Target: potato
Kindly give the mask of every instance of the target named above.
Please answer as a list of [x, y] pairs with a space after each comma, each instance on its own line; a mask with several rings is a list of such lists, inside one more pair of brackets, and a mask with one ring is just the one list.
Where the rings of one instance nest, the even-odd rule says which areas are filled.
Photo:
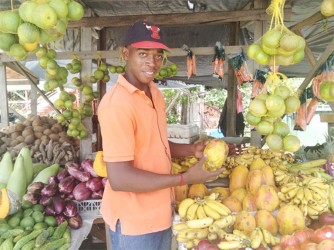
[[37, 138], [41, 138], [43, 135], [43, 133], [39, 131], [35, 131], [37, 132], [34, 132], [35, 137]]
[[21, 132], [13, 132], [15, 133], [11, 133], [10, 137], [13, 141], [14, 140], [19, 136], [21, 136]]
[[25, 127], [22, 123], [18, 123], [14, 125], [15, 127], [15, 131], [19, 132], [20, 130], [20, 132], [24, 130]]
[[31, 121], [28, 119], [27, 119], [23, 121], [23, 124], [27, 127], [32, 125], [32, 121]]
[[52, 130], [48, 128], [44, 130], [43, 133], [43, 134], [48, 135], [50, 135], [52, 132]]
[[26, 127], [22, 132], [22, 136], [25, 137], [29, 136], [30, 135], [34, 134], [34, 132], [32, 128], [33, 127], [27, 127], [29, 128]]
[[45, 128], [42, 126], [34, 126], [33, 129], [35, 132], [43, 132]]
[[24, 137], [21, 135], [17, 137], [14, 139], [20, 142], [20, 143], [24, 141]]
[[25, 143], [28, 144], [32, 144], [34, 142], [35, 138], [34, 134], [29, 134], [31, 135], [26, 136], [24, 140]]
[[58, 141], [59, 140], [59, 136], [60, 135], [53, 133], [49, 135], [49, 138], [55, 141]]
[[42, 124], [41, 119], [39, 117], [35, 118], [32, 122], [32, 125], [33, 127], [37, 126], [41, 126]]

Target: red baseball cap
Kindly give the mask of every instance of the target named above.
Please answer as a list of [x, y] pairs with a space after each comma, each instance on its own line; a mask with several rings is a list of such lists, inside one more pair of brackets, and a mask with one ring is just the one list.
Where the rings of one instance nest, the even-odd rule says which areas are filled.
[[126, 46], [130, 45], [136, 48], [157, 49], [162, 49], [170, 51], [171, 49], [167, 46], [165, 45], [164, 36], [160, 28], [155, 25], [151, 22], [145, 21], [146, 20], [142, 20], [136, 22], [130, 27], [126, 33], [125, 38], [124, 45]]

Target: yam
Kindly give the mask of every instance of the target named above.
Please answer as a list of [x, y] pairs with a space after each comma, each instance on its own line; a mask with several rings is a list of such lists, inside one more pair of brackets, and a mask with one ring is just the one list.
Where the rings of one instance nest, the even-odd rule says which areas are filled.
[[59, 141], [59, 135], [55, 133], [53, 133], [49, 135], [49, 137], [50, 139], [55, 141]]
[[43, 141], [41, 142], [45, 142], [47, 144], [49, 141], [49, 137], [46, 135], [42, 135], [40, 139]]
[[15, 133], [11, 133], [10, 137], [13, 141], [14, 140], [19, 136], [21, 136], [21, 132], [13, 132]]
[[32, 125], [35, 129], [35, 127], [43, 125], [42, 124], [41, 119], [38, 117], [37, 117], [32, 121]]
[[26, 127], [22, 132], [22, 136], [25, 137], [30, 136], [28, 135], [34, 134], [34, 132], [32, 128], [33, 127]]
[[40, 119], [43, 124], [48, 123], [49, 123], [49, 121], [48, 117], [44, 116], [41, 116]]
[[14, 125], [15, 127], [15, 131], [20, 132], [24, 130], [25, 126], [21, 123], [18, 123]]
[[27, 144], [32, 144], [34, 142], [35, 138], [34, 134], [31, 134], [29, 135], [24, 138], [24, 142]]
[[36, 132], [43, 132], [45, 128], [44, 127], [40, 125], [35, 125], [37, 126], [33, 126], [33, 130]]
[[33, 123], [29, 120], [27, 119], [23, 121], [23, 123], [25, 126], [26, 127], [33, 125], [31, 124]]
[[52, 125], [51, 129], [54, 133], [58, 133], [62, 131], [63, 131], [63, 127], [59, 124], [57, 123], [53, 125]]
[[13, 147], [19, 144], [20, 142], [16, 140], [12, 140], [10, 143], [10, 147]]
[[67, 138], [68, 136], [66, 132], [65, 131], [61, 131], [59, 134], [60, 138], [61, 137]]
[[56, 124], [58, 124], [56, 120], [52, 118], [49, 118], [49, 122], [48, 123], [52, 126]]
[[34, 145], [39, 145], [41, 143], [41, 139], [37, 139], [34, 141]]
[[29, 114], [27, 118], [27, 120], [31, 121], [31, 122], [37, 118], [38, 116], [39, 115]]
[[24, 141], [24, 137], [21, 135], [17, 137], [14, 139], [21, 143], [22, 142]]
[[41, 138], [43, 135], [43, 133], [38, 131], [39, 132], [34, 132], [35, 137], [37, 138]]
[[43, 134], [48, 135], [52, 134], [52, 130], [48, 128], [44, 130], [43, 133]]

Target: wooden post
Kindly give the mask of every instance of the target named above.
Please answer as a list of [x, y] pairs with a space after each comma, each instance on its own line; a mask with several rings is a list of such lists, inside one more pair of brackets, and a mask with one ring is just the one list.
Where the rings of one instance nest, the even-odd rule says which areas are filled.
[[[235, 76], [233, 67], [229, 64], [228, 65], [228, 76], [227, 93], [228, 91], [227, 98], [228, 101], [227, 106], [227, 110], [228, 118], [226, 122], [227, 122], [227, 129], [226, 136], [232, 137], [236, 136], [236, 96], [237, 86], [235, 80]], [[237, 23], [231, 23], [230, 26], [229, 45], [234, 45], [238, 42], [239, 23], [235, 22]]]
[[[31, 101], [30, 100], [31, 104], [30, 102], [31, 108], [31, 114], [37, 115], [37, 98], [38, 100], [37, 90], [33, 84], [29, 83], [31, 87], [30, 88], [30, 95]], [[38, 85], [38, 83], [35, 84]]]
[[[88, 132], [88, 136], [80, 141], [80, 161], [88, 157], [91, 157], [92, 153], [92, 120], [90, 117], [86, 118], [82, 121], [82, 122], [87, 130]], [[81, 50], [92, 50], [92, 35], [91, 28], [81, 28]], [[89, 85], [91, 85], [89, 78], [92, 73], [92, 60], [90, 59], [84, 59], [86, 60], [82, 60], [82, 63], [81, 78], [84, 84]], [[83, 96], [80, 96], [81, 102], [83, 102], [84, 101]]]
[[2, 100], [0, 106], [1, 116], [1, 120], [0, 127], [4, 127], [9, 125], [8, 108], [7, 86], [6, 71], [6, 67], [0, 60], [0, 83], [1, 81], [0, 88], [0, 100]]

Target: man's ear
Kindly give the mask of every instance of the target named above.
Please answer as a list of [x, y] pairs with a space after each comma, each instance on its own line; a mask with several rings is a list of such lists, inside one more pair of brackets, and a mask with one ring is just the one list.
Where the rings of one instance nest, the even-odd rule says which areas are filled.
[[123, 47], [122, 50], [123, 59], [126, 61], [128, 60], [129, 54], [129, 49], [127, 47]]

